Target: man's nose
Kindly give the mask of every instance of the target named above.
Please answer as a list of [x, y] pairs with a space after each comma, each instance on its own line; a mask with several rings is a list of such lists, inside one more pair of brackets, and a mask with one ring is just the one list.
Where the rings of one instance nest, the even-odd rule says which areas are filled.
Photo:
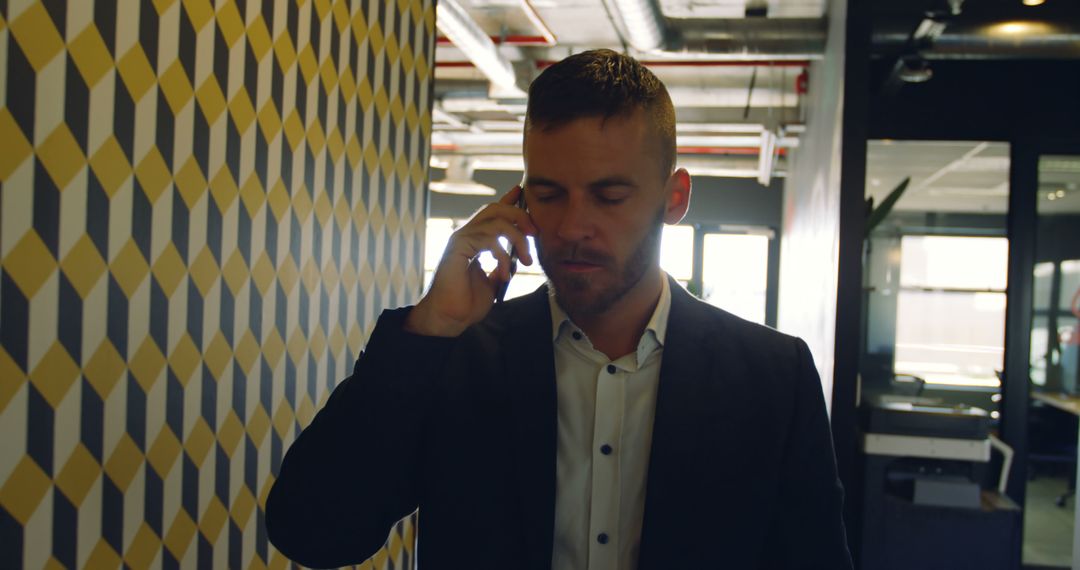
[[558, 228], [558, 235], [560, 239], [573, 242], [591, 238], [593, 234], [594, 220], [589, 208], [583, 199], [579, 197], [572, 197], [568, 200]]

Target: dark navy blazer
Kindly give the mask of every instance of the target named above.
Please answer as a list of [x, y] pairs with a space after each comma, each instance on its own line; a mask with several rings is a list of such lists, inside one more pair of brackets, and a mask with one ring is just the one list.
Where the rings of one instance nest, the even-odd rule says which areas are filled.
[[[354, 370], [289, 449], [265, 506], [269, 540], [286, 556], [306, 566], [330, 567], [363, 562], [382, 546], [392, 525], [419, 507], [418, 560], [424, 570], [445, 568], [550, 570], [553, 544], [556, 479], [557, 415], [553, 349], [546, 287], [527, 296], [494, 306], [486, 318], [455, 339], [416, 336], [402, 330], [409, 308], [384, 311]], [[671, 281], [672, 300], [658, 388], [639, 562], [640, 569], [851, 569], [842, 517], [842, 497], [819, 376], [804, 341], [741, 319], [698, 300]]]

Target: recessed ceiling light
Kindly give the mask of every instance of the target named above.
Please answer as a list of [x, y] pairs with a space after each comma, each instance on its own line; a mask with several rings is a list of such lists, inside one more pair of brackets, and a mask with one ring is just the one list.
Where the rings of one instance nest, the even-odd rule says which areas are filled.
[[1032, 21], [1016, 20], [990, 24], [983, 29], [991, 35], [998, 36], [1009, 36], [1013, 37], [1036, 36], [1049, 35], [1058, 31], [1056, 27], [1043, 21]]
[[1043, 4], [1045, 0], [1022, 0], [1022, 3], [1027, 6], [1037, 6]]
[[1052, 201], [1057, 199], [1056, 193], [1052, 192], [1047, 195], [1047, 199]]
[[1061, 198], [1065, 196], [1065, 191], [1062, 189], [1058, 189], [1055, 193], [1058, 198]]

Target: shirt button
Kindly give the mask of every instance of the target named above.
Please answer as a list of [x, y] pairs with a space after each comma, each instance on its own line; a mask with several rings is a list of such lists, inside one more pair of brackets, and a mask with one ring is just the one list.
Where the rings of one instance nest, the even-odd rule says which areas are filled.
[[572, 333], [572, 337], [576, 340], [580, 340], [582, 339], [582, 335], [579, 331], [575, 331]]
[[601, 453], [605, 455], [610, 455], [612, 452], [612, 448], [611, 446], [607, 444], [603, 444], [600, 448]]
[[610, 364], [608, 365], [607, 366], [607, 372], [610, 374], [614, 375], [616, 372], [616, 368], [614, 365]]
[[607, 534], [602, 532], [598, 534], [597, 539], [598, 543], [603, 544], [607, 544], [609, 540], [609, 538]]

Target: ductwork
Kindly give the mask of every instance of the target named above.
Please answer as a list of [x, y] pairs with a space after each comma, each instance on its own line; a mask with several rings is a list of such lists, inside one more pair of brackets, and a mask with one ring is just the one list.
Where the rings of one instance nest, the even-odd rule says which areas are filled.
[[656, 0], [608, 0], [620, 18], [622, 30], [625, 36], [625, 40], [638, 50], [648, 52], [666, 49], [668, 30], [664, 18]]
[[669, 42], [667, 51], [679, 51], [712, 54], [724, 54], [732, 58], [784, 60], [820, 59], [823, 55], [827, 31], [827, 21], [823, 18], [748, 18], [744, 19], [684, 19], [670, 20], [674, 32]]
[[440, 31], [452, 41], [469, 59], [473, 64], [485, 74], [496, 87], [509, 91], [518, 90], [516, 73], [510, 60], [503, 55], [491, 39], [456, 0], [439, 0], [436, 12], [437, 25]]
[[734, 19], [669, 19], [664, 16], [656, 0], [605, 0], [619, 20], [618, 26], [626, 41], [637, 50], [659, 56], [674, 55], [681, 57], [695, 55], [717, 59], [742, 59], [797, 60], [820, 59], [823, 55], [828, 24], [824, 18], [807, 19], [756, 18]]
[[[672, 19], [664, 16], [656, 0], [606, 0], [626, 41], [637, 50], [659, 57], [674, 55], [685, 58], [697, 57], [730, 60], [813, 60], [822, 58], [827, 34], [827, 19], [746, 18], [742, 19]], [[928, 59], [1080, 59], [1080, 24], [1036, 21], [1014, 21], [970, 24], [953, 22], [927, 46], [920, 46], [919, 54]], [[912, 34], [910, 29], [887, 29], [873, 33], [874, 51], [902, 50], [908, 45]]]

